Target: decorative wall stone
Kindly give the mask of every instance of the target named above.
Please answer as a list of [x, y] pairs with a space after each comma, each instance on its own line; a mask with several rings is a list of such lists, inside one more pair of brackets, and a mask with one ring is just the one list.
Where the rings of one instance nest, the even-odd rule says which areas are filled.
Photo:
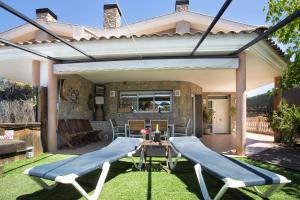
[[[139, 82], [120, 82], [108, 83], [105, 85], [106, 89], [104, 111], [106, 120], [113, 119], [117, 121], [118, 125], [123, 125], [127, 123], [128, 119], [142, 119], [146, 120], [157, 119], [168, 119], [170, 123], [174, 123], [176, 125], [184, 125], [188, 119], [192, 119], [192, 94], [202, 94], [202, 89], [201, 87], [190, 82], [174, 81], [141, 81]], [[119, 93], [121, 91], [145, 91], [147, 90], [163, 90], [167, 91], [169, 90], [173, 91], [173, 97], [172, 112], [168, 113], [118, 113]], [[181, 90], [181, 96], [179, 97], [174, 96], [174, 90]], [[116, 91], [116, 97], [110, 97], [110, 91]], [[193, 127], [190, 126], [190, 133]]]
[[[59, 94], [60, 97], [59, 102], [59, 108], [58, 112], [59, 116], [59, 119], [87, 119], [92, 120], [93, 118], [93, 111], [88, 105], [89, 97], [91, 93], [94, 97], [94, 87], [93, 83], [77, 75], [65, 75], [59, 78], [61, 79], [65, 79], [62, 88], [61, 86], [62, 93]], [[73, 96], [78, 93], [78, 100], [73, 98], [77, 98]], [[76, 92], [73, 95], [72, 90]]]

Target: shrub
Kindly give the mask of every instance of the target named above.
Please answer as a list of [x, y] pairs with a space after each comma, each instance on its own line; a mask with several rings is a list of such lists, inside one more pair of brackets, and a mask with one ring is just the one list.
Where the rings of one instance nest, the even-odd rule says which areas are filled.
[[282, 133], [282, 142], [286, 144], [291, 146], [295, 144], [295, 140], [298, 135], [299, 135], [300, 131], [300, 108], [293, 105], [289, 106], [286, 102], [282, 101], [279, 106], [277, 111], [273, 111], [273, 113], [270, 120], [270, 125], [273, 130]]

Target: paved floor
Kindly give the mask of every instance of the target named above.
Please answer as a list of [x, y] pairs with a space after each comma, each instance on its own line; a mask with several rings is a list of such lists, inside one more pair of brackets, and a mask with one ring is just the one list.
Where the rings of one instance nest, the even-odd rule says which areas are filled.
[[300, 171], [300, 148], [298, 147], [290, 147], [278, 146], [276, 147], [270, 148], [266, 150], [250, 156], [250, 158], [256, 160], [269, 163], [291, 169], [295, 170]]
[[[235, 134], [214, 134], [212, 135], [204, 135], [200, 140], [207, 146], [215, 151], [220, 153], [231, 154], [235, 153], [234, 147], [235, 141]], [[246, 152], [247, 156], [252, 155], [265, 150], [273, 147], [278, 145], [273, 143], [273, 137], [271, 136], [259, 134], [251, 133], [247, 133], [246, 138]], [[64, 148], [54, 153], [69, 154], [81, 154], [99, 149], [109, 144], [108, 140], [103, 142], [92, 143], [81, 147], [77, 147], [76, 149]]]

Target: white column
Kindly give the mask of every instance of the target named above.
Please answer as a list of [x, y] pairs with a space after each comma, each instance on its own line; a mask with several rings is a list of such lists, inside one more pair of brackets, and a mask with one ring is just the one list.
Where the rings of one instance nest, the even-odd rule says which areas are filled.
[[246, 130], [246, 54], [242, 52], [239, 56], [239, 68], [236, 69], [236, 119], [236, 146], [237, 154], [240, 155], [245, 155]]
[[57, 135], [56, 131], [57, 127], [57, 77], [53, 72], [53, 61], [48, 60], [48, 65], [48, 113], [48, 124], [47, 131], [48, 151], [52, 152], [57, 150]]
[[35, 87], [39, 87], [40, 85], [40, 61], [36, 60], [33, 60], [32, 63], [32, 86]]

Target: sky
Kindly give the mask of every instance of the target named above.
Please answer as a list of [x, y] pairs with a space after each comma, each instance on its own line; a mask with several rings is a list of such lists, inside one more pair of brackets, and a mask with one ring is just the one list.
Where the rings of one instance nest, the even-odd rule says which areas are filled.
[[[116, 0], [1, 0], [5, 3], [19, 11], [32, 19], [35, 19], [35, 9], [40, 8], [50, 8], [58, 17], [59, 21], [70, 23], [101, 28], [103, 23], [103, 5], [105, 4], [116, 3]], [[174, 12], [175, 4], [175, 0], [117, 0], [126, 19], [129, 24], [139, 21]], [[224, 13], [223, 18], [248, 24], [257, 25], [265, 25], [266, 12], [263, 12], [263, 7], [267, 4], [267, 0], [233, 0], [229, 7]], [[215, 16], [226, 0], [190, 0], [190, 11]], [[24, 22], [13, 15], [2, 9], [0, 11], [0, 32], [13, 28], [24, 23]], [[251, 96], [265, 92], [273, 87], [269, 85], [251, 92], [248, 94]]]

